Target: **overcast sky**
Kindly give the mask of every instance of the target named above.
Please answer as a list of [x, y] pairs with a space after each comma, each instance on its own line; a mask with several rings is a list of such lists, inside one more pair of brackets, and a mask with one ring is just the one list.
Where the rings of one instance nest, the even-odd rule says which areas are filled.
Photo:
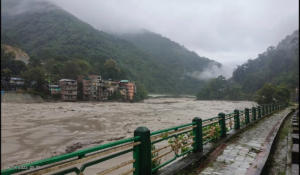
[[166, 37], [182, 45], [198, 54], [225, 64], [231, 63], [235, 64], [244, 62], [250, 58], [256, 58], [258, 54], [263, 52], [271, 45], [276, 46], [278, 42], [294, 31], [299, 28], [298, 16], [299, 10], [299, 0], [50, 0], [71, 13], [80, 19], [90, 24], [100, 30], [114, 32], [131, 32], [141, 28], [147, 29]]

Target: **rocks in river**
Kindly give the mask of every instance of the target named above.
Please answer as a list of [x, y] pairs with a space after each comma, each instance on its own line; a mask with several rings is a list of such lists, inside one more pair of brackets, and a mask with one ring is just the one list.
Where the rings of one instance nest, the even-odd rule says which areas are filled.
[[99, 144], [105, 141], [103, 140], [93, 140], [91, 141], [79, 141], [75, 142], [71, 145], [68, 145], [65, 150], [65, 153], [71, 153], [77, 150], [78, 149], [91, 144]]
[[79, 141], [74, 143], [73, 144], [66, 147], [65, 152], [67, 153], [71, 153], [75, 151], [76, 151], [76, 149], [81, 148], [86, 145], [82, 142]]
[[50, 157], [54, 157], [62, 155], [66, 153], [66, 151], [59, 149], [57, 150], [56, 150], [50, 153]]
[[125, 136], [120, 136], [118, 137], [113, 137], [106, 140], [108, 141], [119, 140], [125, 138]]
[[103, 140], [94, 140], [89, 143], [91, 144], [99, 144], [105, 141]]

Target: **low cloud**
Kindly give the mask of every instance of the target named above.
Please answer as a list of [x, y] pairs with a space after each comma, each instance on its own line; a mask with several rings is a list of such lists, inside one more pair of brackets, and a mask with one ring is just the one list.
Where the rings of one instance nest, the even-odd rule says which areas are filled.
[[205, 70], [201, 72], [197, 71], [190, 72], [186, 74], [187, 76], [195, 78], [199, 80], [208, 80], [214, 78], [216, 78], [221, 75], [228, 79], [231, 77], [234, 70], [237, 66], [238, 65], [242, 64], [242, 62], [225, 62], [220, 68], [216, 65], [215, 64], [211, 64], [204, 69]]
[[59, 8], [52, 3], [44, 0], [5, 0], [1, 0], [1, 6], [6, 8], [1, 8], [6, 14], [13, 15], [18, 15], [29, 11], [34, 12], [43, 12], [48, 11]]

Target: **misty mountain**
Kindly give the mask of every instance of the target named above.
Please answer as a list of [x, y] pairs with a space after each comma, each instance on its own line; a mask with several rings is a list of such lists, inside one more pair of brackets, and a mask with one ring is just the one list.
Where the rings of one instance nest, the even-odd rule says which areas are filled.
[[[57, 6], [48, 3], [48, 2], [33, 0], [25, 1], [7, 0], [1, 2], [2, 17], [1, 24], [1, 44], [7, 44], [19, 47], [29, 55], [35, 55], [44, 60], [49, 59], [56, 55], [64, 57], [71, 60], [75, 57], [88, 61], [93, 68], [94, 72], [101, 75], [105, 61], [111, 58], [117, 61], [124, 73], [124, 77], [132, 80], [141, 82], [149, 92], [164, 93], [194, 93], [207, 81], [194, 78], [188, 75], [194, 71], [201, 72], [213, 65], [221, 66], [220, 64], [189, 51], [178, 44], [160, 36], [149, 32], [144, 36], [148, 39], [142, 47], [137, 47], [138, 42], [127, 37], [128, 41], [120, 37], [114, 36], [98, 30]], [[165, 45], [163, 48], [159, 48], [155, 51], [154, 45], [161, 47]], [[149, 41], [149, 48], [146, 46]]]
[[280, 87], [278, 93], [275, 95], [284, 95], [284, 91], [281, 89], [284, 87], [293, 94], [295, 93], [295, 88], [299, 87], [299, 30], [295, 30], [292, 34], [287, 36], [275, 46], [271, 46], [263, 53], [258, 55], [257, 59], [251, 59], [234, 69], [232, 77], [227, 80], [222, 76], [212, 79], [203, 87], [202, 87], [197, 95], [197, 99], [206, 100], [255, 100], [255, 96], [259, 90], [266, 84], [269, 83], [276, 87]]
[[299, 30], [295, 30], [291, 35], [286, 36], [283, 40], [279, 42], [277, 46], [271, 46], [263, 53], [258, 55], [257, 59], [250, 59], [246, 62], [238, 67], [234, 70], [232, 79], [237, 82], [241, 84], [244, 92], [247, 93], [254, 93], [259, 89], [266, 83], [270, 83], [276, 85], [282, 84], [287, 85], [291, 90], [298, 86], [299, 82], [299, 47], [298, 42], [299, 34]]
[[207, 58], [198, 56], [195, 52], [189, 50], [175, 42], [170, 40], [170, 39], [149, 31], [145, 29], [141, 29], [139, 32], [123, 34], [117, 35], [131, 42], [151, 56], [151, 58], [155, 60], [160, 62], [164, 67], [169, 68], [170, 73], [175, 73], [180, 76], [181, 75], [186, 75], [195, 72], [204, 70], [207, 66], [207, 65], [220, 67], [223, 66], [219, 63], [214, 61]]

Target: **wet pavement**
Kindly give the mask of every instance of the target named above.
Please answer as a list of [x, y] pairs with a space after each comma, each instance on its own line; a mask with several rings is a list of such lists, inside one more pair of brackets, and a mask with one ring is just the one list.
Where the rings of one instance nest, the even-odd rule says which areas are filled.
[[211, 174], [215, 175], [219, 174], [226, 175], [241, 175], [260, 174], [260, 173], [269, 154], [269, 149], [276, 134], [281, 122], [283, 118], [289, 111], [288, 108], [269, 117], [263, 118], [254, 126], [239, 135], [238, 139], [226, 144], [226, 146], [221, 149], [225, 149], [218, 155], [216, 159], [208, 163], [208, 167], [203, 170], [199, 169], [197, 173], [204, 175]]

